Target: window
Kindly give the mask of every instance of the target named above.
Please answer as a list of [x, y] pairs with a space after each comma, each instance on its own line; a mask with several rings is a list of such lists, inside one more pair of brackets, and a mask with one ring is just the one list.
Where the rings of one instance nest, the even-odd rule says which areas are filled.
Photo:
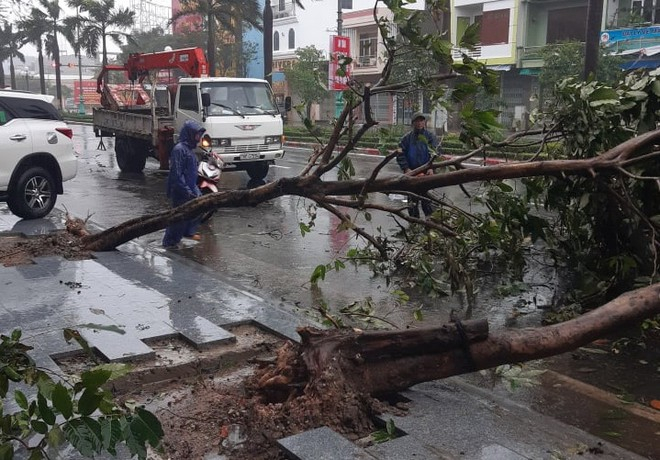
[[189, 110], [199, 112], [199, 107], [197, 91], [197, 87], [190, 85], [184, 85], [180, 87], [179, 105], [179, 109], [184, 110]]
[[366, 34], [360, 34], [359, 39], [359, 57], [361, 65], [369, 65], [362, 62], [363, 61], [368, 61], [376, 58], [377, 40], [375, 33], [370, 33]]
[[546, 43], [556, 43], [564, 41], [585, 41], [586, 33], [585, 28], [587, 13], [587, 6], [570, 8], [558, 9], [548, 11], [548, 17]]
[[284, 11], [286, 7], [286, 1], [284, 0], [279, 0], [279, 11]]
[[15, 118], [30, 118], [50, 120], [62, 120], [57, 110], [52, 104], [38, 99], [11, 97], [5, 97], [0, 102], [0, 108], [6, 108], [5, 118], [8, 119], [13, 118], [8, 115], [12, 112]]
[[273, 35], [273, 49], [274, 51], [278, 51], [279, 49], [279, 34], [276, 30]]
[[288, 36], [288, 48], [291, 49], [295, 49], [295, 32], [293, 29], [289, 29]]
[[509, 23], [510, 9], [500, 9], [502, 10], [484, 11], [481, 19], [480, 30], [480, 40], [482, 45], [491, 45], [504, 44], [508, 43], [509, 37]]

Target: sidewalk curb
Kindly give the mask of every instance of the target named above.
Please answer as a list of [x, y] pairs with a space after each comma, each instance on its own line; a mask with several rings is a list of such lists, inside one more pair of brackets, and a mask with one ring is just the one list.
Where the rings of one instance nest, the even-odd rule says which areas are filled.
[[[493, 166], [511, 162], [505, 159], [499, 158], [484, 158], [486, 159], [479, 160], [471, 159], [465, 162], [465, 166]], [[284, 146], [287, 147], [312, 149], [318, 146], [320, 144], [306, 142], [290, 141], [286, 141]], [[351, 151], [356, 154], [375, 156], [381, 155], [381, 152], [375, 148], [355, 148]], [[442, 154], [437, 157], [444, 161], [450, 161], [460, 157], [457, 155], [450, 155]], [[339, 152], [344, 146], [337, 146], [334, 151]]]

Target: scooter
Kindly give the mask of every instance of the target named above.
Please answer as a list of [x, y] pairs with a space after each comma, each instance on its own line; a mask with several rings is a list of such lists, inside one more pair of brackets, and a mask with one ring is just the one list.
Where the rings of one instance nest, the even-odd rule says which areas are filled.
[[[219, 192], [218, 185], [224, 163], [220, 157], [211, 150], [211, 139], [209, 135], [204, 135], [199, 145], [202, 152], [198, 167], [198, 173], [197, 184], [203, 195]], [[210, 219], [215, 211], [209, 211], [201, 215], [200, 222], [203, 223]]]

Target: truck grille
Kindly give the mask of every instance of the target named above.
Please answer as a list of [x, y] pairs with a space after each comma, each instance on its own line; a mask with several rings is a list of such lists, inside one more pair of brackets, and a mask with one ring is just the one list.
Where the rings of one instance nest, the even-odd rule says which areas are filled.
[[234, 153], [236, 154], [252, 152], [256, 152], [272, 150], [277, 150], [281, 149], [281, 144], [252, 144], [250, 145], [234, 145], [224, 148], [223, 152], [221, 148], [218, 153]]

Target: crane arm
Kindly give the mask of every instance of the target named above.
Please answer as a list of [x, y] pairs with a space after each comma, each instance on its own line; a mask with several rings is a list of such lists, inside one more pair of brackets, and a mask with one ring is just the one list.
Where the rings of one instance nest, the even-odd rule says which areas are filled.
[[151, 70], [170, 69], [179, 68], [192, 77], [208, 77], [208, 63], [201, 48], [186, 48], [152, 53], [136, 53], [130, 54], [128, 60], [123, 66], [119, 65], [107, 65], [103, 67], [97, 79], [97, 92], [102, 94], [106, 74], [111, 71], [126, 71], [130, 81], [142, 80]]

